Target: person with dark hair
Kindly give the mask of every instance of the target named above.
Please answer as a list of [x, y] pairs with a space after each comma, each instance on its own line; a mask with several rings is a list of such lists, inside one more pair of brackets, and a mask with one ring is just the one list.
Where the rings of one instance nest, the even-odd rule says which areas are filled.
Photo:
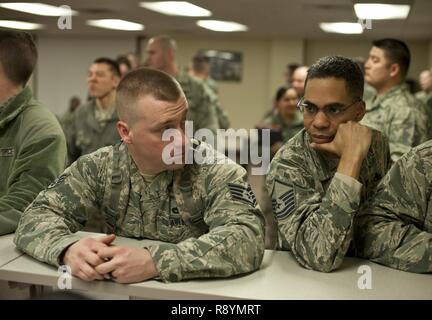
[[200, 129], [208, 129], [216, 136], [219, 125], [216, 108], [216, 102], [215, 98], [202, 82], [189, 75], [187, 71], [183, 69], [180, 70], [177, 65], [176, 58], [177, 45], [174, 39], [165, 35], [158, 35], [149, 39], [146, 48], [146, 55], [145, 66], [153, 68], [167, 73], [175, 77], [182, 87], [185, 93], [189, 105], [188, 120], [193, 121], [193, 127], [194, 133]]
[[286, 65], [286, 69], [284, 75], [285, 75], [286, 85], [288, 86], [292, 86], [293, 79], [293, 75], [295, 71], [299, 66], [300, 68], [300, 64], [296, 63], [290, 63]]
[[[297, 105], [299, 98], [295, 89], [291, 87], [281, 87], [277, 92], [274, 101], [274, 107], [276, 113], [268, 115], [263, 121], [256, 126], [259, 129], [270, 129], [270, 145], [271, 159], [281, 147], [299, 131], [303, 128], [303, 116], [301, 112], [297, 110]], [[277, 224], [272, 211], [271, 200], [268, 191], [263, 183], [260, 205], [266, 220], [266, 248], [272, 249], [276, 246], [277, 230]]]
[[218, 95], [218, 90], [216, 82], [210, 76], [210, 59], [204, 55], [198, 54], [193, 57], [192, 61], [192, 65], [189, 71], [189, 75], [203, 82], [203, 83], [209, 91], [212, 97], [213, 102], [216, 108], [216, 112], [218, 120], [219, 128], [224, 129], [228, 129], [230, 126], [230, 121], [227, 113], [221, 106], [219, 102]]
[[266, 181], [267, 189], [272, 198], [273, 212], [278, 222], [278, 249], [290, 250], [297, 261], [303, 267], [324, 272], [329, 272], [338, 268], [346, 254], [355, 254], [355, 244], [352, 243], [354, 219], [362, 203], [373, 194], [378, 183], [388, 170], [390, 163], [390, 157], [387, 139], [379, 132], [358, 123], [365, 113], [365, 105], [362, 99], [364, 86], [363, 75], [357, 64], [350, 59], [340, 56], [328, 56], [320, 59], [310, 67], [306, 78], [304, 95], [298, 105], [304, 116], [304, 128], [281, 148], [272, 160]]
[[380, 131], [388, 137], [392, 161], [394, 162], [413, 147], [418, 145], [426, 141], [432, 133], [432, 119], [428, 119], [428, 115], [425, 106], [410, 93], [405, 82], [410, 63], [410, 52], [408, 46], [402, 41], [395, 39], [381, 39], [374, 42], [367, 61], [365, 65], [365, 81], [377, 90], [376, 94], [371, 100], [367, 101], [366, 113], [362, 123]]
[[14, 232], [16, 228], [22, 212], [34, 199], [40, 191], [46, 187], [63, 171], [66, 158], [66, 144], [64, 135], [60, 126], [54, 115], [33, 98], [31, 90], [27, 85], [37, 61], [37, 49], [31, 35], [24, 32], [0, 30], [0, 177], [0, 235]]
[[[139, 282], [156, 277], [169, 283], [186, 279], [227, 277], [257, 270], [262, 262], [264, 251], [264, 237], [263, 218], [247, 179], [247, 172], [242, 167], [211, 148], [208, 144], [190, 139], [185, 134], [185, 123], [188, 110], [188, 103], [179, 83], [171, 76], [163, 72], [147, 68], [140, 68], [127, 74], [121, 81], [117, 90], [118, 131], [122, 139], [122, 143], [100, 149], [93, 153], [82, 157], [68, 168], [55, 183], [39, 194], [33, 203], [24, 213], [16, 233], [14, 241], [20, 249], [39, 260], [55, 265], [69, 265], [73, 275], [87, 281], [109, 278], [119, 283]], [[90, 212], [100, 212], [104, 219], [105, 236], [98, 239], [74, 234], [87, 223]], [[164, 242], [137, 248], [118, 245], [110, 246], [117, 235], [134, 238], [159, 240]], [[195, 162], [185, 164], [188, 151], [199, 153], [216, 153], [215, 162]], [[175, 130], [179, 137], [171, 150], [171, 141], [162, 138], [167, 129]], [[170, 155], [182, 161], [172, 163], [163, 160], [167, 147]]]
[[115, 109], [116, 88], [120, 80], [121, 75], [119, 66], [116, 61], [108, 58], [97, 58], [91, 65], [88, 71], [87, 80], [89, 94], [92, 98], [89, 102], [83, 105], [75, 112], [70, 130], [66, 135], [68, 139], [68, 148], [69, 162], [72, 163], [81, 156], [92, 152], [100, 148], [108, 145], [112, 145], [118, 142], [120, 138], [116, 129], [116, 123], [118, 119]]
[[122, 77], [132, 70], [132, 66], [127, 56], [120, 55], [122, 56], [118, 56], [116, 61], [119, 67], [121, 76]]
[[[93, 152], [102, 147], [116, 144], [121, 139], [116, 129], [116, 125], [118, 118], [115, 108], [116, 89], [121, 77], [120, 69], [116, 61], [109, 58], [102, 57], [94, 60], [89, 69], [87, 77], [88, 91], [91, 98], [87, 103], [83, 105], [73, 113], [71, 125], [65, 128], [65, 133], [67, 141], [69, 164], [73, 163], [81, 156]], [[86, 226], [86, 231], [100, 232], [103, 224], [102, 217], [96, 213], [90, 216], [90, 220]]]

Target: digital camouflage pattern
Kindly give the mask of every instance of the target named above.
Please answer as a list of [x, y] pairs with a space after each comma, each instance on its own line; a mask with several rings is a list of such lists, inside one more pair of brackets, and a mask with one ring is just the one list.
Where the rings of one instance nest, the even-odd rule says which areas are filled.
[[44, 189], [63, 171], [66, 160], [66, 141], [60, 125], [54, 115], [33, 98], [31, 88], [27, 87], [0, 107], [0, 235], [14, 232], [23, 211], [34, 199], [40, 191]]
[[297, 110], [294, 120], [290, 123], [285, 123], [283, 119], [277, 114], [272, 114], [266, 117], [263, 121], [263, 125], [276, 126], [281, 129], [282, 137], [284, 143], [286, 142], [298, 133], [304, 127], [303, 114]]
[[382, 132], [388, 137], [392, 161], [395, 162], [412, 148], [428, 140], [432, 130], [432, 119], [429, 118], [425, 105], [415, 98], [409, 91], [407, 85], [402, 85], [396, 86], [380, 96], [376, 96], [371, 100], [367, 101], [366, 106], [366, 113], [361, 123]]
[[215, 136], [219, 127], [216, 108], [217, 100], [208, 88], [206, 88], [203, 82], [194, 78], [183, 69], [176, 78], [182, 89], [188, 102], [188, 111], [187, 120], [193, 121], [193, 126], [194, 132], [202, 128], [206, 128], [212, 131]]
[[415, 148], [404, 156], [393, 166], [379, 185], [376, 194], [364, 208], [360, 211], [355, 228], [355, 236], [358, 247], [359, 256], [390, 267], [406, 271], [424, 273], [432, 272], [432, 140], [429, 141]]
[[329, 158], [321, 152], [313, 150], [310, 146], [311, 141], [307, 132], [305, 128], [281, 148], [272, 160], [266, 183], [273, 202], [273, 211], [278, 221], [279, 237], [279, 247], [284, 250], [290, 250], [299, 264], [306, 268], [327, 272], [331, 271], [339, 267], [350, 246], [353, 233], [353, 222], [361, 204], [367, 199], [372, 196], [378, 183], [388, 170], [390, 159], [387, 139], [377, 131], [373, 130], [372, 142], [369, 152], [362, 165], [359, 180], [362, 185], [361, 194], [354, 188], [335, 175], [337, 168], [338, 160]]
[[118, 118], [115, 108], [112, 109], [113, 113], [107, 113], [97, 112], [96, 100], [92, 100], [76, 109], [72, 116], [71, 124], [65, 127], [64, 128], [67, 141], [69, 161], [71, 163], [83, 155], [91, 153], [102, 147], [116, 144], [120, 141], [120, 137], [117, 131], [116, 125]]
[[[247, 180], [247, 172], [240, 166], [230, 160], [228, 164], [200, 164], [187, 165], [181, 170], [161, 172], [148, 186], [128, 153], [125, 144], [103, 148], [94, 153], [82, 157], [64, 172], [59, 179], [39, 195], [32, 205], [24, 213], [16, 233], [15, 242], [23, 251], [39, 260], [59, 266], [59, 258], [64, 250], [79, 238], [74, 233], [83, 229], [89, 216], [100, 211], [106, 220], [105, 231], [126, 237], [160, 240], [168, 243], [148, 247], [161, 278], [165, 281], [179, 281], [185, 279], [204, 277], [224, 277], [252, 271], [259, 268], [264, 254], [264, 233], [263, 218]], [[196, 150], [210, 150], [209, 146], [201, 143]], [[221, 159], [228, 159], [219, 153]]]

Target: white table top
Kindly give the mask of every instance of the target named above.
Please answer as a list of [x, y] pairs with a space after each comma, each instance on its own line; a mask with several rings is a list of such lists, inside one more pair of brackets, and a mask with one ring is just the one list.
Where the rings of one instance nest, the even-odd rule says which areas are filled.
[[24, 254], [18, 250], [13, 243], [14, 234], [7, 234], [9, 235], [0, 236], [0, 267], [1, 267], [6, 264]]
[[[74, 278], [72, 282], [72, 289], [91, 291], [155, 299], [432, 299], [432, 275], [409, 273], [392, 269], [364, 260], [353, 258], [346, 258], [340, 270], [330, 273], [322, 273], [305, 269], [299, 266], [289, 252], [266, 250], [263, 263], [259, 271], [250, 274], [226, 279], [193, 280], [167, 284], [160, 281], [152, 280], [140, 283], [127, 285], [118, 284], [108, 280], [87, 282]], [[56, 286], [58, 278], [57, 268], [37, 261], [27, 255], [23, 255], [0, 268], [0, 280], [6, 280], [50, 286]], [[358, 280], [363, 275], [357, 272], [360, 265], [366, 265], [370, 267], [372, 272], [372, 289], [358, 289]], [[117, 245], [143, 246], [149, 240], [137, 240], [118, 237], [114, 243]]]

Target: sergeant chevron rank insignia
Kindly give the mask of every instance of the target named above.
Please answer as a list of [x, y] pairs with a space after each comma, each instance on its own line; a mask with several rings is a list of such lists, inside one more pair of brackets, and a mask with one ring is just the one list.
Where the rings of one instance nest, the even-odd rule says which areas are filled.
[[252, 206], [253, 207], [255, 207], [257, 203], [256, 200], [255, 196], [250, 186], [246, 187], [242, 185], [230, 183], [228, 183], [228, 185], [231, 195], [233, 199], [241, 201]]
[[272, 205], [273, 211], [275, 215], [278, 220], [282, 220], [286, 218], [290, 213], [294, 211], [296, 207], [294, 191], [293, 187], [276, 179], [275, 182], [272, 193]]

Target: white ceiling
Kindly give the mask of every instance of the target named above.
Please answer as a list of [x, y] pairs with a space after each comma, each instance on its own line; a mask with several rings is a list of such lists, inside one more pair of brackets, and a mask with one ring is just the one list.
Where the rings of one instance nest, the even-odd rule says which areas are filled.
[[[46, 29], [34, 32], [40, 35], [60, 35], [64, 36], [77, 35], [120, 35], [149, 36], [160, 33], [164, 33], [173, 36], [195, 36], [211, 38], [265, 39], [284, 38], [313, 39], [336, 39], [340, 38], [361, 39], [371, 39], [381, 37], [396, 37], [406, 40], [427, 40], [432, 39], [432, 0], [417, 0], [369, 1], [372, 2], [401, 3], [411, 3], [411, 10], [407, 20], [373, 21], [371, 30], [367, 30], [361, 35], [344, 35], [328, 34], [321, 31], [318, 26], [319, 22], [335, 22], [340, 21], [357, 22], [352, 0], [299, 0], [295, 1], [287, 0], [190, 0], [190, 2], [212, 11], [213, 15], [210, 19], [235, 21], [249, 26], [249, 31], [236, 33], [219, 33], [200, 28], [195, 25], [196, 18], [167, 16], [138, 7], [139, 0], [100, 0], [96, 1], [82, 0], [38, 0], [41, 2], [56, 5], [69, 5], [73, 10], [77, 10], [80, 14], [72, 18], [72, 30], [60, 30], [57, 26], [58, 18], [38, 16], [0, 8], [0, 19], [15, 19], [46, 24]], [[87, 26], [84, 22], [89, 19], [101, 19], [104, 18], [117, 18], [145, 24], [146, 29], [140, 32], [131, 32], [106, 30]]]

